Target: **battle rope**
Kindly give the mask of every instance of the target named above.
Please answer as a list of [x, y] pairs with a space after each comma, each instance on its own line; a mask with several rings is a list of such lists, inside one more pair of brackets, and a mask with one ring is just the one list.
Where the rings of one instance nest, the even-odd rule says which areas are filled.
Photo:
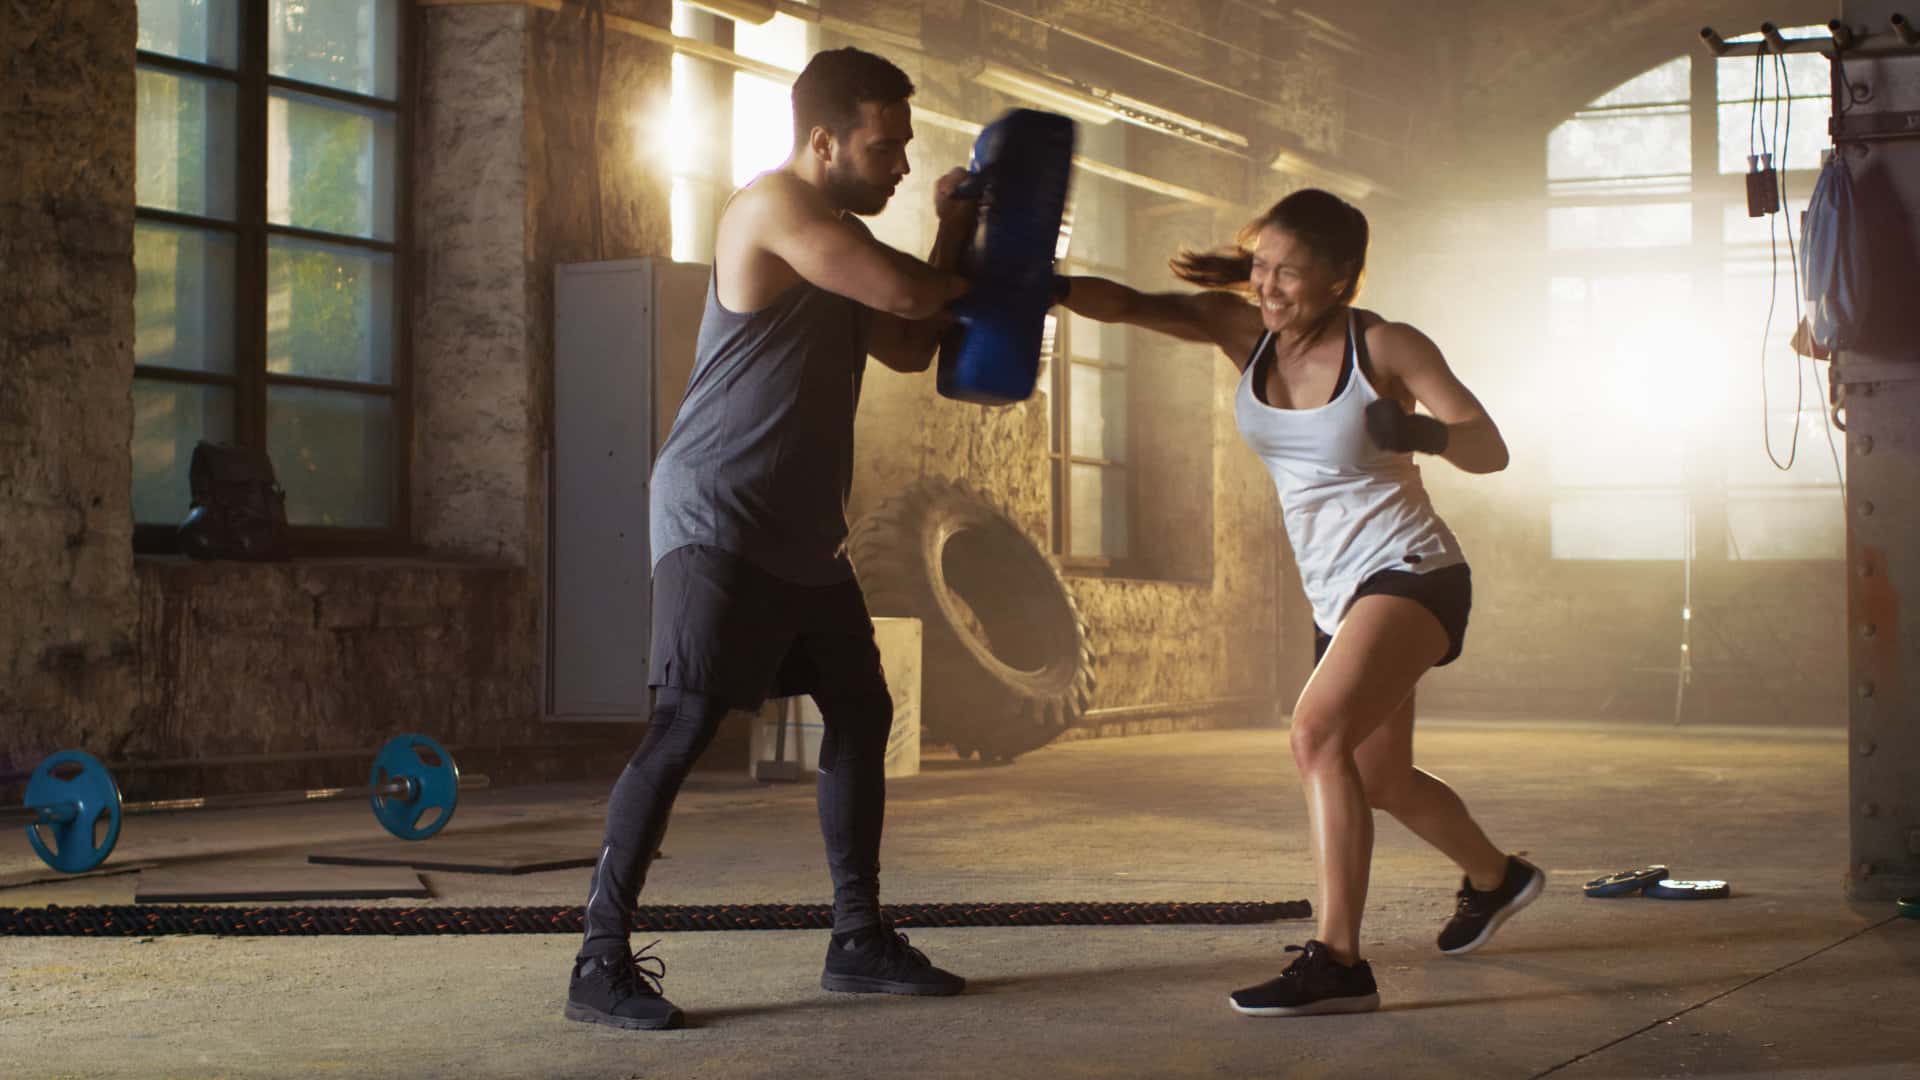
[[[582, 907], [277, 907], [255, 908], [202, 905], [49, 906], [44, 908], [0, 908], [0, 936], [150, 936], [174, 934], [277, 936], [340, 934], [383, 935], [518, 933], [527, 934], [581, 933], [583, 929]], [[1311, 917], [1310, 903], [1304, 900], [1287, 902], [1141, 903], [1076, 902], [904, 904], [885, 907], [886, 914], [897, 927], [1174, 925], [1179, 924], [1239, 925]], [[637, 910], [634, 931], [692, 931], [828, 929], [833, 923], [828, 905], [738, 905], [641, 906]]]

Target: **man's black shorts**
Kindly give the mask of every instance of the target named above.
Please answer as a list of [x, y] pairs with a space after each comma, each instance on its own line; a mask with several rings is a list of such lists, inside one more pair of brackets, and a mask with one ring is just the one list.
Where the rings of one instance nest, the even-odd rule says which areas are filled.
[[740, 557], [712, 546], [686, 545], [668, 553], [654, 569], [650, 684], [699, 692], [739, 709], [754, 710], [767, 696], [845, 697], [887, 692], [869, 612], [857, 580], [822, 586], [802, 586], [780, 579]]

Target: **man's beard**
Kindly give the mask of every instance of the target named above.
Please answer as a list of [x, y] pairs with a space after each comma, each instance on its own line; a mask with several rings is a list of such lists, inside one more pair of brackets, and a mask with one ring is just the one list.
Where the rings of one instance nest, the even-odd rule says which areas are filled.
[[835, 169], [830, 169], [825, 179], [824, 191], [831, 203], [859, 215], [871, 215], [879, 213], [890, 199], [893, 192], [892, 188], [873, 184], [858, 177], [849, 170], [845, 172]]

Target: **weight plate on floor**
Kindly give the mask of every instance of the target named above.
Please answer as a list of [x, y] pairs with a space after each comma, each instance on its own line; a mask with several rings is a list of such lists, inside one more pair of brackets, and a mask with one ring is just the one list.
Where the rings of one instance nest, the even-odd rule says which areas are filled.
[[[49, 821], [43, 812], [40, 823], [26, 826], [28, 837], [36, 853], [49, 866], [64, 873], [80, 873], [94, 869], [109, 856], [117, 841], [122, 819], [121, 796], [109, 771], [98, 759], [81, 750], [60, 751], [45, 758], [31, 774], [25, 793], [25, 804], [30, 807], [72, 806], [74, 813], [68, 821]], [[51, 835], [51, 847], [45, 838]]]
[[1657, 865], [1639, 869], [1623, 871], [1612, 875], [1587, 882], [1582, 888], [1585, 895], [1592, 898], [1612, 898], [1629, 896], [1639, 893], [1647, 886], [1668, 876], [1670, 870], [1665, 866]]
[[1684, 900], [1724, 898], [1730, 895], [1730, 885], [1724, 880], [1683, 880], [1663, 879], [1645, 886], [1644, 896], [1657, 899]]
[[459, 797], [459, 773], [453, 758], [438, 742], [422, 734], [397, 735], [384, 746], [374, 762], [369, 782], [374, 787], [400, 780], [412, 781], [412, 795], [372, 796], [371, 803], [376, 819], [394, 836], [408, 840], [423, 840], [434, 835], [451, 820]]
[[1910, 918], [1920, 919], [1920, 896], [1899, 897], [1896, 902], [1896, 908], [1900, 915]]

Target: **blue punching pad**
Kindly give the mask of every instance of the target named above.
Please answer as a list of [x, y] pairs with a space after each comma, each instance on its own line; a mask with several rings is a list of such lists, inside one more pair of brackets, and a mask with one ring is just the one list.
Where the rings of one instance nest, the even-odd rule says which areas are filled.
[[949, 308], [958, 321], [941, 342], [937, 379], [938, 392], [952, 399], [990, 405], [1015, 403], [1030, 398], [1036, 383], [1046, 314], [1051, 306], [1053, 263], [1070, 182], [1075, 134], [1074, 122], [1063, 115], [1017, 108], [986, 127], [975, 141], [968, 184], [984, 199], [968, 272], [973, 288]]

